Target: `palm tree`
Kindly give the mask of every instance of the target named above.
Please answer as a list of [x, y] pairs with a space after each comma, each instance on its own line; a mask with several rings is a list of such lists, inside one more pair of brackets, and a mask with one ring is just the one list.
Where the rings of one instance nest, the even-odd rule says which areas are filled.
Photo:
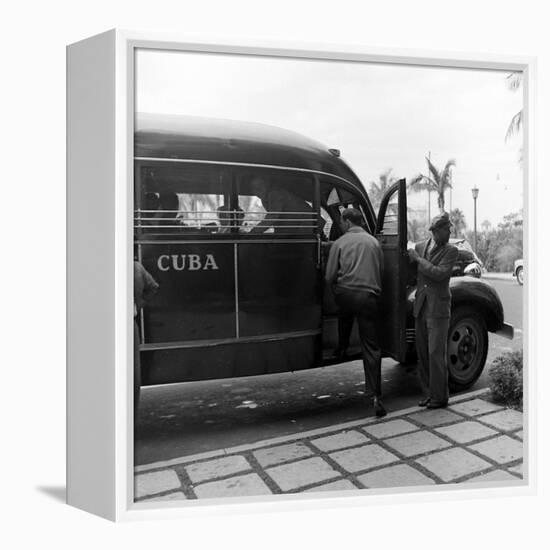
[[408, 219], [407, 223], [408, 233], [408, 240], [414, 242], [419, 242], [427, 237], [427, 225], [425, 221], [417, 218]]
[[466, 228], [466, 223], [464, 214], [459, 208], [454, 208], [449, 214], [453, 227], [452, 232], [453, 230], [454, 237], [458, 237], [463, 236]]
[[392, 170], [391, 168], [379, 175], [379, 179], [378, 183], [371, 181], [369, 189], [369, 196], [374, 209], [378, 211], [381, 202], [384, 195], [389, 188], [397, 180], [391, 174]]
[[426, 159], [429, 171], [429, 175], [420, 174], [414, 177], [410, 183], [410, 188], [414, 191], [422, 191], [426, 190], [435, 192], [437, 196], [438, 206], [440, 213], [444, 213], [445, 199], [445, 193], [447, 189], [452, 189], [451, 178], [451, 168], [457, 165], [454, 159], [448, 160], [445, 166], [440, 172], [427, 156]]
[[[505, 141], [508, 141], [510, 138], [521, 130], [523, 119], [523, 109], [522, 109], [514, 115], [509, 124], [505, 137]], [[521, 86], [523, 78], [523, 73], [515, 72], [507, 75], [507, 84], [508, 88], [512, 91], [517, 91]]]

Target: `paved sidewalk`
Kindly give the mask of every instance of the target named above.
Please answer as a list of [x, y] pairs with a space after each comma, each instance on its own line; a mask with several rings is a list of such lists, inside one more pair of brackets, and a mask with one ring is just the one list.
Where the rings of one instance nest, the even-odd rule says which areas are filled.
[[417, 407], [392, 413], [380, 420], [369, 418], [232, 448], [135, 467], [135, 493], [137, 502], [198, 499], [226, 497], [398, 487], [419, 487], [445, 483], [506, 482], [520, 485], [523, 478], [523, 413], [491, 403], [486, 389], [452, 398], [448, 409], [428, 410]]

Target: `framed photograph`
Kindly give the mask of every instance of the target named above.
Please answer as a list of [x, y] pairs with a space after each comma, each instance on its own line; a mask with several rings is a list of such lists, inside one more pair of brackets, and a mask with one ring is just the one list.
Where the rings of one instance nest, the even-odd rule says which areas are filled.
[[113, 520], [206, 513], [221, 505], [251, 510], [276, 505], [377, 502], [387, 498], [442, 498], [496, 491], [508, 494], [532, 490], [534, 469], [529, 435], [533, 374], [528, 358], [529, 227], [532, 223], [532, 141], [534, 58], [371, 50], [334, 51], [325, 45], [188, 43], [180, 38], [114, 30], [68, 46], [68, 503]]

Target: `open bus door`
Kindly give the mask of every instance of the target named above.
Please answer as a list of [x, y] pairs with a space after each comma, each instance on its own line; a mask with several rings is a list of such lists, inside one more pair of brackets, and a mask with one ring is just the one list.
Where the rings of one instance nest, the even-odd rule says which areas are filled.
[[381, 244], [384, 255], [384, 271], [382, 287], [380, 331], [379, 336], [383, 354], [394, 358], [398, 361], [404, 361], [406, 352], [406, 287], [408, 262], [407, 249], [407, 214], [406, 183], [405, 179], [401, 179], [390, 187], [384, 196], [380, 206], [376, 226], [375, 236]]

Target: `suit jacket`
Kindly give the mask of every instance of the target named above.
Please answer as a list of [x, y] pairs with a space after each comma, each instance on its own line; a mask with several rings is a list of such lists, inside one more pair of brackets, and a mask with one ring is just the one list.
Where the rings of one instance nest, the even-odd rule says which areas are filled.
[[417, 288], [413, 312], [416, 318], [424, 305], [425, 309], [425, 316], [435, 318], [449, 318], [451, 310], [451, 296], [449, 282], [454, 265], [458, 257], [458, 248], [448, 243], [428, 253], [428, 249], [433, 239], [427, 241], [419, 243], [415, 246], [417, 252], [420, 256], [418, 263]]

